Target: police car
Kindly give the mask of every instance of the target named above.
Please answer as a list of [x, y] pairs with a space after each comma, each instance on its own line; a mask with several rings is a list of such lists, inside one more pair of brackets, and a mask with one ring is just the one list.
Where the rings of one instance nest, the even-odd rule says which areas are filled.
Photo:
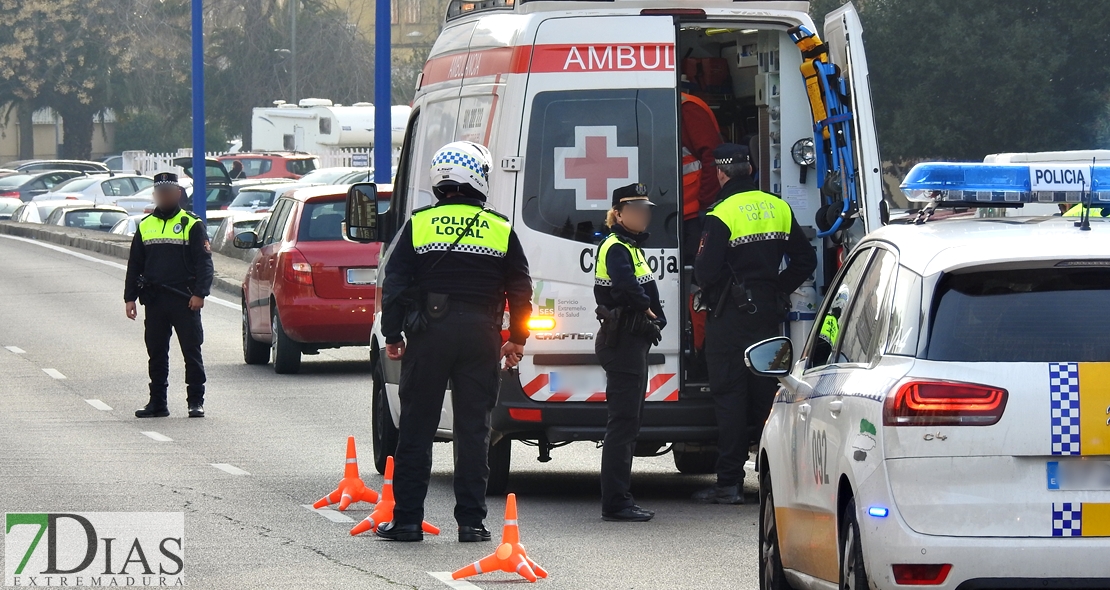
[[[1110, 218], [1110, 166], [928, 164], [916, 166], [901, 186], [909, 199], [927, 204], [913, 223], [886, 226], [867, 235], [846, 259], [818, 313], [821, 317], [799, 355], [786, 337], [764, 341], [748, 349], [745, 360], [755, 373], [779, 378], [781, 385], [759, 447], [761, 588], [899, 588], [912, 585], [940, 588], [1110, 588], [1110, 313]], [[1030, 203], [1081, 204], [1090, 216], [992, 217], [927, 221], [937, 208], [1013, 208]]]

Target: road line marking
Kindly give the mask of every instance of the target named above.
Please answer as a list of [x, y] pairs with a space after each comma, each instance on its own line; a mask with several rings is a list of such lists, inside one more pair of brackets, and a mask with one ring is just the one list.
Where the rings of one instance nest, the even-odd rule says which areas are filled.
[[453, 580], [451, 572], [426, 572], [431, 576], [453, 589], [458, 590], [480, 590], [479, 587], [465, 580]]
[[12, 353], [17, 354], [24, 354], [26, 351], [16, 346], [5, 346], [6, 349]]
[[53, 368], [45, 368], [41, 370], [51, 377], [58, 380], [62, 380], [66, 379], [66, 376], [57, 370]]
[[172, 442], [173, 439], [167, 436], [154, 431], [141, 431], [141, 435], [142, 434], [156, 441], [163, 442]]
[[85, 401], [90, 405], [95, 408], [99, 410], [106, 411], [111, 411], [113, 407], [111, 407], [102, 401], [98, 399], [86, 399]]
[[[23, 237], [6, 235], [0, 235], [0, 238], [15, 240], [36, 245], [58, 252], [67, 254], [84, 260], [98, 263], [122, 270], [126, 270], [126, 265], [102, 259], [87, 255], [59, 246]], [[215, 297], [209, 296], [204, 301], [213, 303], [236, 310], [240, 309], [240, 305], [232, 302]]]
[[214, 463], [210, 465], [229, 474], [236, 475], [250, 475], [248, 472], [233, 465], [224, 463]]
[[316, 509], [311, 504], [306, 504], [301, 506], [322, 516], [332, 522], [339, 523], [351, 523], [355, 522], [353, 519], [338, 511], [327, 508]]

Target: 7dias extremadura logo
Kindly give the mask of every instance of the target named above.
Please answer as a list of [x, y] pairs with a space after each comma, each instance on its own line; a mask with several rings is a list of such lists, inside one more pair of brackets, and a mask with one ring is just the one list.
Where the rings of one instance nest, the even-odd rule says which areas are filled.
[[102, 512], [98, 513], [7, 513], [5, 521], [5, 586], [184, 586], [184, 513], [130, 513]]

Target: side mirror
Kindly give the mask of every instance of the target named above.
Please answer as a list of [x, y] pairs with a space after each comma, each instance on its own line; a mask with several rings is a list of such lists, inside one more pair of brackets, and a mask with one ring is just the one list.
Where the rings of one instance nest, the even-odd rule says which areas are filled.
[[744, 354], [745, 362], [751, 371], [759, 376], [770, 377], [783, 377], [788, 375], [793, 364], [793, 355], [791, 339], [784, 337], [775, 337], [755, 344], [746, 349]]
[[241, 249], [250, 249], [258, 247], [258, 235], [252, 231], [246, 231], [234, 235], [233, 242], [234, 247]]
[[348, 191], [346, 201], [346, 213], [343, 232], [344, 238], [350, 241], [364, 243], [379, 242], [377, 188], [374, 183], [355, 183]]

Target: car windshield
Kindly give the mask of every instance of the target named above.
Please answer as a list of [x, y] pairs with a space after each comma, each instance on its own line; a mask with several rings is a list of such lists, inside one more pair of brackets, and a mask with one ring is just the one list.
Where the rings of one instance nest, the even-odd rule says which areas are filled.
[[230, 206], [235, 207], [267, 207], [273, 204], [274, 196], [274, 191], [266, 190], [242, 190], [232, 202]]
[[21, 186], [32, 179], [35, 176], [24, 174], [18, 174], [0, 178], [0, 188], [12, 188]]
[[82, 191], [95, 183], [100, 181], [102, 179], [94, 178], [76, 178], [62, 183], [53, 187], [53, 192], [67, 191], [68, 192], [75, 192]]
[[934, 302], [929, 341], [925, 358], [931, 360], [977, 362], [1101, 362], [1110, 358], [1110, 315], [1102, 312], [1105, 302], [1110, 300], [1110, 268], [1052, 268], [973, 272], [947, 275], [941, 280]]
[[300, 241], [329, 241], [342, 240], [342, 223], [345, 213], [345, 200], [327, 201], [313, 200], [305, 204], [301, 217], [298, 239]]
[[110, 210], [78, 210], [76, 211], [70, 211], [65, 213], [65, 226], [70, 227], [103, 231], [109, 231], [115, 223], [128, 216], [127, 212]]

